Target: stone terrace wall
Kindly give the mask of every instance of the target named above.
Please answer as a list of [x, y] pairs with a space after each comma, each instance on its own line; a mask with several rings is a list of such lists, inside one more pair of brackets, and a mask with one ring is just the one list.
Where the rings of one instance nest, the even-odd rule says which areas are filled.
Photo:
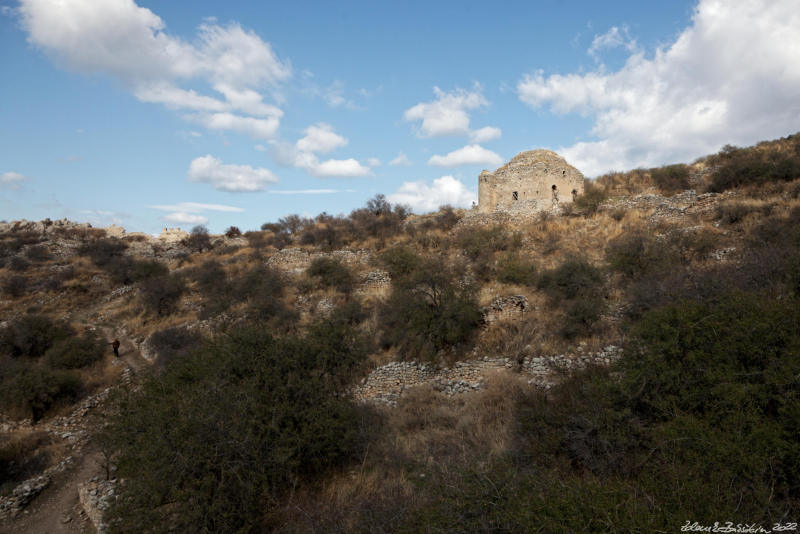
[[597, 353], [573, 356], [561, 355], [538, 357], [526, 357], [520, 363], [512, 358], [488, 358], [458, 362], [453, 367], [438, 369], [428, 364], [417, 362], [393, 362], [377, 368], [352, 390], [352, 394], [356, 400], [394, 406], [405, 392], [414, 387], [430, 384], [437, 390], [449, 396], [480, 390], [484, 387], [487, 375], [498, 370], [517, 370], [528, 377], [528, 384], [548, 389], [553, 386], [564, 373], [591, 365], [609, 365], [618, 359], [623, 351], [617, 346], [609, 345]]

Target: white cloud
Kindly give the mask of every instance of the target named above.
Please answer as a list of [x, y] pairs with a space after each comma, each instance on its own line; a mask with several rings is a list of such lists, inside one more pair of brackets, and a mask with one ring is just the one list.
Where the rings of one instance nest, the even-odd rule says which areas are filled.
[[187, 213], [185, 212], [174, 212], [162, 216], [161, 219], [168, 223], [177, 224], [181, 224], [202, 225], [207, 223], [209, 219], [205, 216]]
[[409, 166], [413, 164], [408, 157], [404, 152], [399, 152], [397, 156], [389, 162], [389, 165], [396, 166]]
[[342, 190], [334, 189], [306, 189], [304, 190], [272, 190], [268, 192], [272, 194], [291, 195], [304, 195], [308, 194], [312, 195], [321, 194], [347, 193], [353, 193], [357, 190], [349, 189]]
[[305, 130], [305, 136], [296, 142], [296, 149], [301, 152], [326, 153], [336, 149], [347, 145], [349, 140], [335, 133], [332, 126], [324, 123], [318, 123], [318, 124], [310, 126]]
[[373, 157], [367, 158], [367, 164], [371, 167], [377, 167], [381, 165], [382, 163], [380, 159]]
[[502, 133], [501, 129], [496, 127], [487, 126], [470, 132], [470, 141], [474, 143], [480, 143], [487, 142], [494, 139], [501, 137]]
[[599, 61], [599, 52], [603, 50], [617, 48], [621, 47], [625, 49], [630, 53], [638, 52], [638, 45], [635, 39], [631, 38], [629, 33], [629, 29], [626, 25], [621, 27], [613, 26], [605, 34], [595, 35], [588, 52], [597, 61]]
[[264, 168], [256, 168], [246, 165], [238, 165], [224, 164], [218, 159], [210, 155], [194, 159], [191, 163], [188, 173], [190, 181], [208, 183], [218, 190], [234, 192], [252, 192], [264, 190], [268, 184], [278, 182], [278, 178], [269, 170]]
[[[264, 103], [260, 90], [269, 90], [275, 99], [279, 98], [278, 87], [292, 75], [289, 63], [278, 58], [269, 44], [254, 33], [234, 23], [222, 27], [210, 19], [199, 26], [194, 41], [190, 42], [166, 33], [164, 20], [148, 9], [139, 6], [132, 0], [106, 0], [99, 2], [92, 0], [21, 0], [19, 11], [29, 42], [37, 46], [64, 67], [81, 72], [104, 74], [119, 79], [143, 102], [162, 104], [170, 108], [222, 114], [222, 118], [235, 116], [230, 113], [236, 111], [249, 115], [269, 118], [267, 123], [255, 123], [243, 128], [241, 121], [226, 121], [212, 114], [205, 118], [217, 129], [228, 129], [259, 137], [274, 135], [281, 113], [277, 107]], [[209, 85], [225, 99], [199, 93], [180, 84], [198, 81]]]
[[[580, 113], [595, 120], [591, 133], [595, 140], [584, 141], [559, 150], [569, 161], [590, 176], [613, 170], [691, 160], [701, 155], [716, 151], [725, 143], [744, 145], [794, 132], [800, 123], [800, 61], [800, 13], [794, 0], [735, 2], [701, 0], [688, 27], [670, 44], [656, 50], [651, 59], [639, 51], [632, 53], [623, 67], [615, 72], [607, 72], [604, 66], [586, 74], [546, 75], [541, 71], [525, 76], [517, 85], [520, 100], [535, 109], [547, 105], [556, 113]], [[624, 41], [624, 36], [605, 35], [593, 47], [594, 51]]]
[[417, 104], [404, 112], [404, 120], [413, 122], [421, 121], [418, 134], [422, 137], [433, 137], [453, 135], [469, 135], [470, 131], [469, 127], [470, 121], [468, 111], [489, 105], [487, 101], [482, 94], [481, 87], [476, 84], [471, 92], [459, 88], [451, 92], [445, 92], [434, 86], [436, 100]]
[[17, 189], [22, 182], [28, 179], [27, 177], [22, 174], [15, 172], [9, 172], [11, 171], [0, 174], [0, 186], [9, 188], [13, 189]]
[[191, 213], [199, 213], [205, 211], [236, 212], [244, 212], [243, 208], [225, 205], [190, 202], [181, 202], [181, 203], [165, 205], [152, 205], [147, 207], [164, 211], [179, 211]]
[[279, 126], [279, 119], [276, 117], [258, 118], [250, 117], [245, 117], [226, 112], [224, 113], [196, 114], [189, 117], [202, 125], [211, 130], [230, 130], [245, 134], [257, 139], [270, 139], [274, 136]]
[[435, 210], [441, 206], [447, 204], [458, 207], [469, 207], [472, 203], [477, 201], [477, 194], [466, 187], [463, 183], [451, 176], [447, 175], [434, 180], [430, 185], [423, 181], [404, 182], [396, 192], [386, 197], [391, 203], [408, 205], [416, 212], [427, 212]]
[[332, 159], [313, 165], [308, 169], [311, 174], [318, 177], [361, 177], [371, 174], [370, 169], [352, 158], [342, 160]]
[[445, 155], [434, 155], [429, 159], [428, 164], [435, 166], [450, 167], [473, 164], [484, 164], [496, 167], [500, 165], [503, 161], [501, 157], [497, 154], [476, 144], [472, 144], [453, 151]]
[[319, 123], [308, 127], [305, 131], [306, 135], [293, 145], [286, 143], [273, 143], [272, 157], [280, 164], [303, 169], [311, 175], [317, 177], [360, 177], [370, 175], [371, 171], [369, 167], [362, 164], [354, 158], [342, 159], [330, 159], [321, 162], [317, 154], [329, 152], [348, 144], [348, 140], [344, 137], [336, 134], [330, 125], [323, 123]]

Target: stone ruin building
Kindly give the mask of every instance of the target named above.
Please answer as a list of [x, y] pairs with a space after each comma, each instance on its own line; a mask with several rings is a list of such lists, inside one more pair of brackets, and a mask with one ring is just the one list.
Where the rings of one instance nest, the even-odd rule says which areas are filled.
[[583, 174], [553, 151], [542, 149], [520, 153], [493, 173], [485, 170], [479, 176], [479, 196], [478, 213], [489, 213], [500, 211], [523, 213], [531, 213], [548, 209], [560, 204], [573, 202], [576, 197], [584, 193], [584, 179]]

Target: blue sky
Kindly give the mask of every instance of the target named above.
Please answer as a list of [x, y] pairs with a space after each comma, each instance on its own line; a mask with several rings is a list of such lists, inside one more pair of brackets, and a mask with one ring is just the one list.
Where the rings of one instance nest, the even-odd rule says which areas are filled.
[[800, 131], [800, 13], [795, 0], [668, 2], [294, 2], [290, 3], [115, 0], [0, 0], [0, 219], [67, 218], [155, 233], [165, 226], [189, 228], [201, 222], [217, 233], [232, 224], [249, 230], [288, 214], [348, 213], [379, 192], [422, 212], [446, 203], [468, 207], [476, 198], [477, 176], [482, 169], [493, 169], [523, 150], [544, 147], [556, 150], [591, 178], [604, 172], [690, 160], [729, 144], [747, 144]]

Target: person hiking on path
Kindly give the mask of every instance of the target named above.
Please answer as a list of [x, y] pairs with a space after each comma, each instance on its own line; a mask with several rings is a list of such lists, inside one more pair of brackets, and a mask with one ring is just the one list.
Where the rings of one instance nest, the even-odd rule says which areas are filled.
[[111, 343], [114, 353], [115, 357], [119, 358], [119, 352], [120, 342], [117, 338]]

